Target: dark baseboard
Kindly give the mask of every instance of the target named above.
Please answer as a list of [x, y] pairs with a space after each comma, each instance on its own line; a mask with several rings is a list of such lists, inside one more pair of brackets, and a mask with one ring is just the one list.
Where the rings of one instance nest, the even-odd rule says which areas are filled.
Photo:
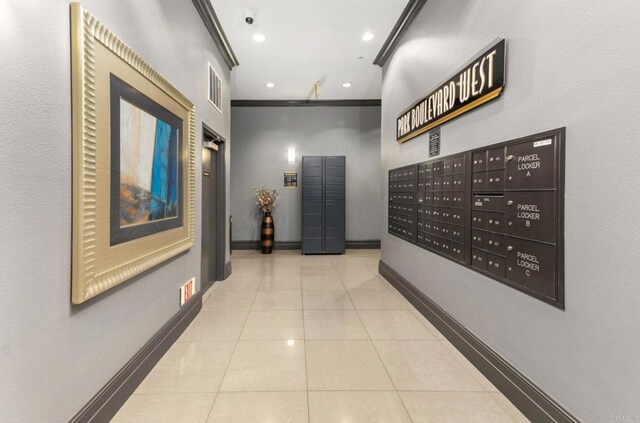
[[[345, 245], [347, 249], [379, 249], [381, 244], [380, 240], [363, 240], [361, 241], [346, 241]], [[232, 246], [233, 250], [259, 250], [262, 248], [259, 240], [255, 241], [251, 239], [246, 241], [233, 241]], [[301, 249], [301, 241], [276, 241], [274, 244], [274, 250], [297, 250]]]
[[225, 280], [231, 275], [232, 271], [232, 265], [231, 261], [230, 261], [225, 264], [225, 273], [224, 278]]
[[346, 241], [346, 249], [381, 249], [381, 240], [363, 240], [361, 241]]
[[201, 310], [203, 289], [201, 289], [191, 300], [180, 309], [178, 313], [167, 322], [142, 348], [69, 422], [74, 423], [100, 423], [110, 421], [156, 364], [179, 337], [199, 312]]
[[387, 280], [423, 315], [475, 366], [528, 418], [533, 422], [540, 423], [579, 423], [578, 419], [571, 414], [497, 353], [431, 300], [406, 279], [381, 260], [379, 264], [379, 272]]
[[[260, 240], [246, 240], [244, 241], [233, 241], [232, 246], [233, 250], [261, 250], [262, 248]], [[301, 243], [293, 241], [294, 242], [276, 241], [273, 247], [274, 250], [295, 250], [301, 248]]]

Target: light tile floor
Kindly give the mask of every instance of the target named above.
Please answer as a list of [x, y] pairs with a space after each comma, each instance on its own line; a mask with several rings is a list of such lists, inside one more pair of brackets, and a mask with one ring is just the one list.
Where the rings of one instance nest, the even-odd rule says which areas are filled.
[[349, 250], [345, 256], [301, 256], [299, 251], [277, 251], [269, 256], [243, 251], [233, 253], [233, 275], [225, 281], [216, 283], [207, 296], [201, 312], [128, 400], [112, 421], [119, 422], [268, 423], [477, 423], [528, 422], [526, 418], [407, 301], [377, 273], [379, 250]]

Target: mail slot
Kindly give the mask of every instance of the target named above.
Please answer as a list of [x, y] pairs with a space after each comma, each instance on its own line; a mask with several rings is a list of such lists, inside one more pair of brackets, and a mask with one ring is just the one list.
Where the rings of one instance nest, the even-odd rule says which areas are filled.
[[449, 225], [449, 236], [451, 240], [462, 243], [464, 242], [464, 228], [454, 225]]
[[453, 190], [459, 191], [463, 191], [465, 188], [465, 175], [463, 174], [458, 174], [453, 176]]
[[479, 171], [483, 171], [487, 169], [486, 159], [487, 155], [486, 151], [482, 151], [484, 152], [478, 152], [473, 154], [472, 157], [472, 171], [475, 172]]
[[504, 164], [505, 148], [503, 147], [497, 149], [489, 150], [488, 153], [487, 166], [488, 170], [504, 169], [505, 165]]
[[487, 232], [479, 230], [473, 230], [471, 240], [472, 246], [478, 248], [483, 249], [485, 248]]
[[505, 271], [506, 263], [505, 258], [487, 253], [487, 270], [494, 275], [504, 279], [506, 273]]
[[440, 243], [440, 251], [445, 254], [448, 255], [452, 254], [451, 253], [452, 242], [447, 239], [445, 239], [443, 238]]
[[440, 226], [441, 236], [446, 239], [449, 239], [452, 231], [451, 229], [451, 225], [450, 225], [446, 223], [441, 223]]
[[495, 254], [502, 256], [506, 256], [506, 250], [505, 237], [504, 235], [488, 232], [486, 232], [484, 238], [484, 246], [482, 248]]
[[453, 159], [453, 164], [454, 174], [461, 174], [465, 173], [465, 156], [458, 156]]
[[513, 145], [507, 146], [505, 159], [506, 163], [507, 174], [506, 189], [510, 190], [531, 189], [552, 189], [556, 188], [556, 165], [555, 167], [556, 153], [555, 140], [551, 138], [535, 141], [529, 141]]
[[504, 170], [495, 170], [487, 172], [486, 181], [486, 191], [503, 191], [505, 186], [505, 181]]
[[457, 209], [453, 208], [451, 214], [451, 223], [456, 225], [463, 226], [464, 226], [464, 211], [460, 209]]
[[434, 176], [433, 179], [433, 188], [431, 188], [435, 191], [440, 191], [442, 188], [442, 176]]
[[446, 207], [452, 207], [453, 205], [453, 193], [449, 191], [443, 191], [442, 194], [442, 205]]
[[471, 224], [472, 228], [480, 229], [485, 230], [487, 229], [487, 220], [486, 216], [484, 212], [474, 211], [472, 211], [472, 222]]
[[458, 210], [454, 210], [453, 208], [444, 208], [443, 211], [443, 221], [446, 223], [454, 223], [453, 218], [454, 213], [458, 213]]
[[452, 190], [453, 188], [453, 175], [449, 175], [447, 176], [443, 176], [442, 179], [442, 190]]
[[449, 159], [447, 159], [443, 160], [443, 175], [452, 175], [454, 170], [453, 167], [453, 159], [451, 158]]
[[488, 230], [493, 232], [504, 233], [506, 228], [505, 216], [503, 213], [489, 212], [485, 212], [486, 226]]
[[442, 161], [438, 161], [438, 162], [433, 163], [433, 176], [442, 176], [443, 172], [443, 165]]
[[472, 267], [478, 268], [483, 270], [487, 270], [487, 253], [483, 251], [475, 249], [471, 249], [471, 263]]
[[464, 259], [464, 245], [460, 243], [455, 242], [451, 242], [451, 252], [450, 256], [459, 261], [463, 261]]
[[557, 294], [556, 283], [556, 247], [550, 245], [508, 237], [506, 241], [507, 243], [507, 270], [506, 275], [507, 279], [521, 286], [525, 287], [550, 298], [556, 298]]
[[472, 175], [472, 187], [473, 191], [484, 191], [486, 190], [487, 182], [487, 173], [485, 172], [474, 172]]
[[504, 196], [493, 196], [473, 195], [472, 208], [478, 210], [494, 211], [499, 212], [504, 211], [505, 203]]
[[506, 200], [507, 234], [519, 237], [551, 243], [556, 243], [556, 191], [544, 191], [542, 192], [510, 192], [506, 194]]
[[460, 208], [464, 207], [464, 203], [465, 193], [463, 192], [453, 192], [452, 197], [453, 207], [460, 207]]

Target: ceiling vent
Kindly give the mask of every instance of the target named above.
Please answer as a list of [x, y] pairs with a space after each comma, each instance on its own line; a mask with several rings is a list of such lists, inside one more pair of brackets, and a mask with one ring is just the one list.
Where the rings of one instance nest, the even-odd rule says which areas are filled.
[[215, 71], [211, 64], [208, 64], [208, 99], [215, 108], [222, 114], [221, 104], [222, 98], [222, 88], [221, 79]]

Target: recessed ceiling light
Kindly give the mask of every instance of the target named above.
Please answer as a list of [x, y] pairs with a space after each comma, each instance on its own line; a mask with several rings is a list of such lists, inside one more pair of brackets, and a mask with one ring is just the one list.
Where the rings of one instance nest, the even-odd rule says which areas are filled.
[[253, 39], [257, 42], [262, 42], [266, 40], [266, 38], [263, 34], [259, 33], [257, 33], [253, 35]]
[[374, 34], [368, 31], [363, 34], [362, 39], [365, 41], [369, 41], [373, 39], [374, 38]]
[[342, 87], [345, 88], [349, 88], [353, 85], [349, 82], [346, 82], [342, 84]]
[[267, 82], [269, 83], [266, 83], [266, 87], [268, 88], [272, 88], [276, 85], [275, 84], [271, 82]]

